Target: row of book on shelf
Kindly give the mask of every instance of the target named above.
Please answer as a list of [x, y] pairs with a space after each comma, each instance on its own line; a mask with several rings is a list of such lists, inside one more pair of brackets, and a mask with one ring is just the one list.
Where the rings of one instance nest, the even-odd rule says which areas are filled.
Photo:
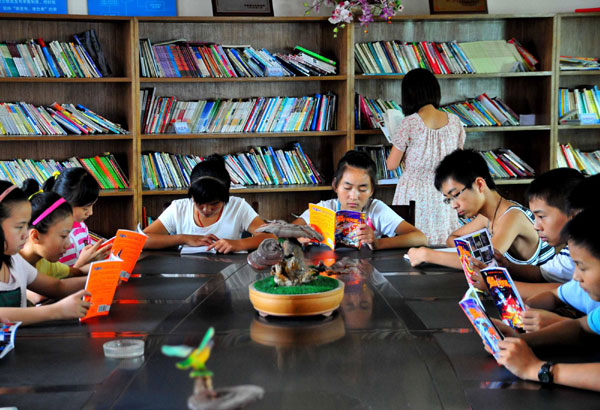
[[[295, 143], [288, 149], [274, 149], [270, 146], [264, 147], [251, 147], [248, 152], [224, 155], [225, 164], [231, 178], [231, 183], [244, 186], [255, 185], [324, 184], [324, 179], [311, 160], [305, 153], [299, 143]], [[203, 160], [202, 156], [192, 155], [171, 154], [162, 152], [149, 152], [142, 154], [141, 160], [142, 184], [143, 189], [185, 188], [189, 186], [191, 172], [194, 166]]]
[[211, 43], [191, 42], [182, 39], [152, 44], [150, 39], [140, 39], [140, 66], [142, 77], [161, 78], [195, 77], [200, 78], [208, 77], [219, 78], [291, 76], [305, 76], [336, 75], [336, 62], [307, 49], [297, 46], [294, 53], [272, 53], [264, 48], [256, 49], [249, 45], [234, 46]]
[[586, 88], [577, 88], [573, 89], [559, 88], [559, 124], [565, 124], [573, 123], [578, 124], [596, 124], [600, 123], [600, 91], [597, 85]]
[[141, 131], [146, 134], [175, 132], [185, 133], [269, 132], [324, 131], [335, 129], [337, 95], [332, 93], [320, 94], [313, 96], [291, 97], [260, 97], [245, 99], [226, 99], [187, 101], [181, 101], [174, 97], [157, 97], [155, 88], [141, 90]]
[[[486, 126], [515, 126], [520, 124], [519, 116], [502, 100], [498, 97], [490, 97], [484, 93], [475, 98], [462, 102], [458, 102], [440, 107], [441, 109], [458, 116], [464, 126], [473, 127]], [[387, 110], [392, 109], [401, 111], [400, 105], [392, 100], [374, 99], [357, 94], [355, 101], [355, 118], [358, 129], [373, 129], [378, 128], [383, 120], [383, 115]]]
[[96, 180], [102, 189], [128, 189], [130, 186], [126, 175], [112, 154], [104, 154], [104, 155], [86, 158], [80, 157], [72, 157], [62, 161], [58, 161], [51, 159], [46, 160], [20, 159], [6, 160], [0, 161], [0, 179], [11, 181], [14, 184], [19, 186], [27, 179], [33, 178], [41, 185], [56, 171], [60, 172], [67, 168], [82, 167], [89, 171]]
[[600, 70], [600, 63], [597, 58], [591, 57], [560, 56], [559, 66], [561, 71], [577, 70], [580, 71], [596, 70]]
[[418, 42], [388, 41], [380, 41], [361, 43], [356, 43], [354, 47], [356, 60], [363, 73], [376, 75], [389, 74], [407, 74], [411, 69], [421, 68], [426, 69], [435, 74], [464, 74], [506, 72], [535, 71], [535, 65], [539, 62], [535, 57], [521, 46], [515, 38], [507, 41], [501, 40], [494, 40], [471, 42], [436, 42], [422, 41]]
[[479, 152], [485, 160], [491, 175], [494, 179], [517, 178], [530, 178], [535, 176], [535, 172], [533, 168], [524, 161], [511, 150], [506, 148], [498, 148], [500, 149]]
[[377, 171], [376, 174], [378, 184], [396, 183], [398, 179], [402, 174], [404, 166], [404, 162], [402, 162], [400, 166], [393, 170], [387, 170], [386, 160], [389, 155], [391, 150], [391, 146], [375, 145], [356, 145], [356, 150], [366, 152], [371, 158], [375, 162]]
[[557, 152], [557, 167], [567, 167], [576, 169], [587, 175], [595, 175], [600, 173], [600, 150], [589, 152], [583, 152], [579, 149], [574, 147], [569, 143], [565, 144], [559, 144]]
[[109, 120], [80, 104], [62, 104], [54, 103], [48, 106], [35, 106], [27, 102], [6, 103], [0, 102], [0, 135], [62, 135], [73, 134], [82, 135], [101, 133], [128, 134], [129, 132], [116, 123]]
[[33, 77], [98, 78], [110, 75], [111, 71], [103, 52], [95, 31], [91, 29], [85, 32], [72, 35], [74, 41], [55, 41], [46, 42], [41, 38], [28, 40], [19, 43], [12, 41], [0, 42], [0, 77]]

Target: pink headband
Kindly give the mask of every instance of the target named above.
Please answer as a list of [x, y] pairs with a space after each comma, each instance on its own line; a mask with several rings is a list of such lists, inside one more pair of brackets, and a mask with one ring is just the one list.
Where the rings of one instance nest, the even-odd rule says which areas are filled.
[[61, 205], [66, 202], [64, 198], [60, 198], [53, 204], [48, 208], [37, 218], [33, 221], [32, 225], [34, 226], [36, 225], [57, 208]]
[[9, 187], [1, 194], [0, 195], [0, 202], [2, 202], [8, 194], [14, 190], [14, 189], [19, 188], [15, 185], [13, 185]]

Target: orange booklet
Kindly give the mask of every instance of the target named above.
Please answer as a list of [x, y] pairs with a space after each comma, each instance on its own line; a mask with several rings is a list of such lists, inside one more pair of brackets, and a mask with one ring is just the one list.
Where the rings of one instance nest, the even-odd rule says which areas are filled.
[[121, 280], [127, 282], [138, 259], [145, 243], [147, 239], [147, 235], [134, 231], [123, 229], [119, 229], [114, 237], [107, 241], [107, 243], [102, 245], [102, 247], [111, 243], [113, 244], [111, 254], [119, 257], [124, 261], [123, 266], [123, 270], [121, 274]]
[[112, 255], [106, 260], [93, 262], [90, 267], [86, 282], [85, 289], [91, 293], [91, 297], [86, 297], [86, 300], [90, 301], [91, 305], [86, 314], [80, 321], [84, 321], [92, 317], [108, 315], [119, 280], [119, 278], [123, 269], [124, 261], [116, 256]]

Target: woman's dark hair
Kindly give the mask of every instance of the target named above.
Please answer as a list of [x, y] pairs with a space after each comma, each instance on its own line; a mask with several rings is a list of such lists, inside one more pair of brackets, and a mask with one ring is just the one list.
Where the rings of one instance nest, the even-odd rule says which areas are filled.
[[[19, 188], [15, 188], [0, 201], [0, 224], [9, 217], [15, 204], [27, 201], [27, 197], [23, 191]], [[4, 253], [6, 245], [6, 241], [3, 229], [0, 226], [0, 263], [5, 263], [10, 269], [11, 265], [11, 255], [7, 255]], [[0, 195], [2, 195], [5, 191], [13, 186], [12, 182], [0, 180]]]
[[213, 154], [195, 166], [192, 171], [190, 178], [191, 183], [188, 192], [188, 197], [193, 198], [194, 202], [199, 205], [216, 201], [220, 201], [226, 203], [229, 201], [229, 191], [231, 180], [230, 176], [225, 166], [225, 162], [222, 156], [217, 154]]
[[471, 149], [457, 149], [443, 158], [435, 170], [435, 178], [434, 183], [437, 190], [441, 192], [441, 186], [447, 179], [451, 178], [465, 186], [471, 186], [478, 177], [483, 178], [490, 189], [495, 190], [496, 186], [494, 181], [490, 173], [486, 162], [480, 153]]
[[333, 183], [336, 188], [339, 184], [347, 167], [353, 167], [365, 170], [369, 177], [374, 194], [377, 182], [376, 164], [367, 153], [360, 151], [350, 150], [342, 157], [338, 163], [333, 179]]
[[[529, 201], [536, 199], [542, 200], [548, 205], [558, 209], [567, 216], [570, 212], [569, 205], [567, 198], [585, 178], [578, 170], [567, 168], [558, 168], [547, 171], [535, 178], [533, 182], [529, 185], [526, 195]], [[588, 197], [590, 193], [586, 193]]]
[[579, 246], [584, 248], [595, 258], [600, 260], [600, 240], [598, 237], [598, 231], [600, 228], [600, 217], [595, 209], [585, 209], [584, 210], [571, 219], [565, 226], [562, 231], [562, 236], [568, 241], [570, 246], [573, 245]]
[[53, 191], [57, 193], [61, 196], [73, 207], [78, 207], [87, 206], [93, 203], [98, 199], [100, 187], [98, 183], [90, 173], [83, 168], [68, 168], [62, 171], [58, 177], [52, 176], [44, 182], [43, 190], [47, 192]]
[[436, 109], [440, 107], [441, 93], [439, 83], [433, 74], [428, 70], [421, 68], [411, 70], [407, 73], [402, 81], [401, 89], [402, 95], [401, 105], [404, 115], [408, 116], [417, 112], [420, 108], [429, 104], [433, 105]]
[[567, 199], [568, 214], [573, 214], [589, 208], [596, 207], [597, 205], [597, 201], [593, 193], [600, 191], [600, 174], [597, 174], [584, 179], [572, 189]]
[[43, 234], [47, 233], [50, 228], [56, 223], [68, 217], [73, 215], [72, 207], [68, 202], [64, 202], [35, 225], [32, 224], [41, 214], [58, 201], [61, 197], [57, 192], [39, 192], [39, 184], [34, 179], [27, 179], [23, 185], [23, 190], [26, 196], [28, 197], [32, 207], [31, 219], [29, 225], [30, 229], [34, 228], [39, 232]]

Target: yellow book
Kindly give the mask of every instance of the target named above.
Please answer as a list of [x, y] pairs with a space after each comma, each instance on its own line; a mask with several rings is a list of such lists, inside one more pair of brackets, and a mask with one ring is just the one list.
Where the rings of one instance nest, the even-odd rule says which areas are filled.
[[568, 149], [572, 155], [573, 158], [577, 166], [581, 172], [585, 171], [586, 169], [585, 165], [583, 161], [580, 157], [576, 150], [574, 149], [570, 143], [567, 144]]
[[594, 113], [595, 114], [597, 119], [600, 119], [600, 114], [598, 110], [599, 107], [596, 106], [592, 92], [590, 89], [584, 89], [584, 94], [588, 108], [590, 113]]
[[359, 226], [366, 223], [365, 215], [363, 212], [343, 210], [337, 211], [314, 204], [309, 204], [309, 212], [310, 226], [322, 234], [324, 238], [320, 243], [329, 247], [333, 250], [337, 244], [353, 247], [360, 248], [360, 243], [357, 238], [357, 231]]

